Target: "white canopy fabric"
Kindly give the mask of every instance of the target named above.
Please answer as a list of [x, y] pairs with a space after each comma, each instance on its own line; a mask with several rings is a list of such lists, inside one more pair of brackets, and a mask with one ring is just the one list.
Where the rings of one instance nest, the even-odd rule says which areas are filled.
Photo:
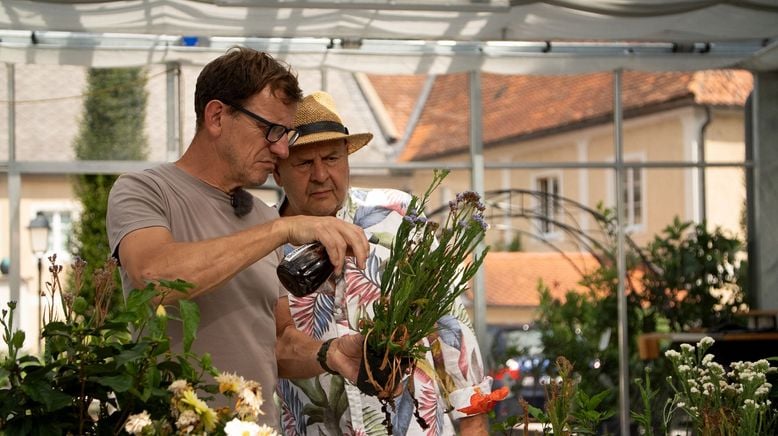
[[[243, 44], [273, 52], [299, 68], [330, 68], [388, 74], [435, 74], [475, 70], [508, 74], [531, 74], [582, 73], [620, 68], [653, 71], [739, 67], [759, 71], [778, 70], [778, 0], [551, 0], [543, 1], [511, 0], [209, 0], [51, 1], [3, 0], [0, 12], [0, 60], [13, 63], [48, 63], [99, 66], [125, 66], [172, 62], [204, 64], [233, 44]], [[199, 36], [197, 41], [183, 42], [182, 36]]]

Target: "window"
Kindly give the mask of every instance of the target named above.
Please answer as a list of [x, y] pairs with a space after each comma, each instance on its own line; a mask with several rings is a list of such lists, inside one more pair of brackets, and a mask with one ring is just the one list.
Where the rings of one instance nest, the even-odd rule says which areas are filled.
[[558, 220], [560, 212], [560, 205], [559, 201], [560, 189], [560, 185], [558, 177], [552, 176], [544, 176], [536, 179], [536, 189], [539, 193], [538, 204], [539, 208], [538, 213], [541, 218], [539, 221], [540, 230], [544, 234], [554, 233], [555, 229], [553, 222]]
[[[623, 201], [624, 209], [622, 219], [625, 230], [632, 233], [644, 231], [645, 229], [647, 206], [645, 201], [647, 189], [647, 185], [646, 174], [643, 168], [638, 168], [625, 166], [623, 169], [623, 189], [621, 193], [621, 200]], [[616, 207], [616, 200], [613, 195], [617, 191], [614, 186], [615, 180], [613, 172], [609, 172], [607, 183], [608, 194], [607, 201], [611, 206], [615, 213]], [[645, 153], [633, 153], [624, 157], [625, 164], [645, 162], [646, 157]]]
[[623, 195], [624, 205], [624, 222], [627, 227], [636, 227], [643, 224], [643, 178], [642, 169], [638, 168], [625, 168], [625, 179]]

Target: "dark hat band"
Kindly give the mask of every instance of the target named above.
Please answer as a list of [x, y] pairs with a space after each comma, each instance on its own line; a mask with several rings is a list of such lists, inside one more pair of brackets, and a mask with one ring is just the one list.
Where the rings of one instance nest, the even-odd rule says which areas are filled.
[[337, 122], [329, 121], [320, 121], [317, 122], [306, 124], [295, 127], [300, 136], [305, 136], [311, 134], [323, 132], [333, 132], [342, 133], [348, 135], [349, 133], [347, 128], [343, 125]]

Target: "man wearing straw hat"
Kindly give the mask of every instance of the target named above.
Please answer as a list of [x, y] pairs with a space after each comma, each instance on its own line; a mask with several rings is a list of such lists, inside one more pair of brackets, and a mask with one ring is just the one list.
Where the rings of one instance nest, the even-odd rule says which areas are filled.
[[[272, 398], [277, 376], [308, 377], [323, 372], [322, 365], [345, 372], [352, 381], [356, 379], [361, 341], [357, 335], [332, 343], [323, 363], [316, 359], [322, 343], [294, 329], [276, 271], [284, 243], [300, 244], [318, 240], [325, 246], [338, 273], [349, 250], [363, 267], [369, 245], [362, 229], [331, 217], [296, 217], [279, 219], [277, 211], [249, 194], [243, 187], [263, 184], [279, 159], [285, 158], [299, 134], [290, 126], [302, 93], [292, 69], [264, 53], [246, 48], [233, 48], [204, 67], [197, 80], [195, 94], [196, 134], [180, 160], [136, 173], [123, 174], [115, 183], [109, 197], [107, 225], [111, 250], [120, 263], [125, 294], [155, 279], [182, 279], [195, 285], [185, 297], [196, 302], [200, 310], [200, 326], [191, 351], [211, 354], [215, 368], [259, 382], [263, 390], [261, 423], [277, 427], [279, 418]], [[182, 341], [180, 323], [168, 324], [173, 345]], [[178, 294], [169, 294], [165, 304], [182, 297]]]
[[[347, 260], [342, 274], [324, 284], [319, 291], [304, 297], [288, 296], [290, 310], [297, 328], [318, 340], [328, 341], [358, 331], [357, 324], [360, 315], [372, 313], [372, 305], [379, 292], [366, 292], [364, 276], [379, 278], [404, 211], [411, 198], [406, 192], [390, 189], [362, 189], [349, 186], [349, 155], [367, 144], [374, 136], [369, 133], [350, 133], [341, 120], [331, 96], [324, 92], [315, 92], [301, 100], [292, 125], [301, 135], [290, 148], [288, 157], [279, 161], [274, 172], [275, 182], [284, 189], [285, 196], [278, 206], [281, 217], [304, 215], [332, 216], [357, 225], [379, 238], [379, 244], [372, 244], [364, 272]], [[428, 435], [455, 434], [454, 421], [458, 420], [461, 434], [487, 434], [486, 415], [466, 416], [456, 409], [467, 407], [476, 388], [483, 393], [491, 392], [491, 378], [484, 376], [480, 351], [471, 327], [457, 320], [468, 318], [461, 305], [454, 309], [461, 315], [444, 321], [448, 334], [427, 339], [435, 343], [425, 362], [419, 363], [413, 375], [413, 397], [406, 391], [396, 399], [396, 413], [392, 414], [391, 426], [395, 434]], [[381, 404], [375, 397], [362, 394], [356, 386], [345, 382], [335, 369], [312, 379], [300, 380], [280, 379], [277, 391], [281, 400], [282, 427], [287, 435], [312, 434], [385, 434]], [[418, 400], [418, 410], [412, 399]], [[415, 410], [422, 419], [416, 419]]]

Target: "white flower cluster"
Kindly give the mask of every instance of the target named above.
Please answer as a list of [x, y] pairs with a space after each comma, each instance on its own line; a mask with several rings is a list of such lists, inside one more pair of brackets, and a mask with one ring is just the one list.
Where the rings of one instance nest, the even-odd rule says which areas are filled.
[[[771, 408], [771, 401], [767, 398], [772, 388], [771, 384], [766, 381], [766, 374], [776, 371], [776, 368], [771, 368], [769, 362], [763, 359], [756, 362], [735, 362], [730, 365], [731, 370], [727, 372], [720, 364], [714, 361], [714, 355], [705, 353], [715, 343], [711, 337], [705, 337], [694, 346], [687, 344], [681, 344], [680, 351], [668, 350], [664, 355], [672, 362], [675, 373], [675, 380], [672, 376], [667, 378], [676, 393], [673, 401], [676, 407], [685, 411], [693, 422], [701, 426], [710, 421], [710, 417], [732, 416], [733, 422], [728, 423], [731, 429], [738, 429], [738, 434], [759, 434], [767, 415], [775, 412]], [[724, 413], [728, 410], [740, 410], [741, 412], [733, 414]]]
[[144, 429], [153, 425], [151, 418], [147, 411], [143, 410], [140, 414], [131, 415], [128, 419], [125, 425], [125, 431], [132, 435], [138, 435], [143, 434]]
[[[278, 436], [274, 429], [265, 425], [260, 426], [256, 422], [259, 415], [263, 414], [261, 407], [263, 403], [261, 387], [257, 382], [229, 373], [222, 373], [214, 379], [218, 384], [219, 392], [229, 397], [236, 396], [236, 401], [233, 413], [225, 415], [222, 409], [218, 413], [209, 407], [206, 402], [198, 398], [197, 393], [186, 380], [175, 380], [167, 389], [174, 394], [171, 403], [171, 416], [175, 420], [176, 434], [210, 434], [216, 430], [220, 420], [230, 419], [224, 426], [224, 433], [229, 436], [233, 435], [266, 436]], [[125, 431], [132, 435], [154, 434], [154, 422], [147, 411], [129, 417], [124, 426]]]

